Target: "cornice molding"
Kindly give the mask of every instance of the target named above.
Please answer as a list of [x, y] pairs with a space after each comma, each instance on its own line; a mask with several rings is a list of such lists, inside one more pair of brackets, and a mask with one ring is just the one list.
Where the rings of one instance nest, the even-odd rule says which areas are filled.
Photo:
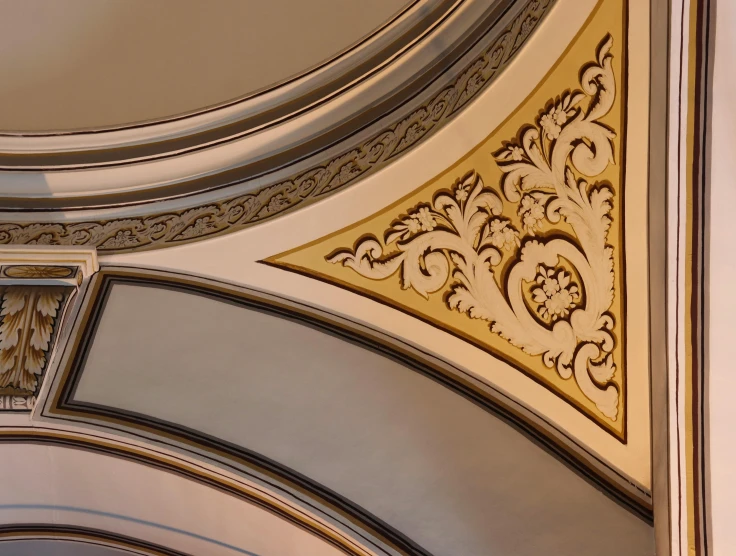
[[[106, 211], [99, 219], [81, 220], [89, 211], [56, 213], [52, 211], [69, 208], [70, 198], [64, 196], [2, 199], [6, 210], [18, 210], [17, 219], [6, 212], [5, 223], [0, 224], [0, 244], [80, 245], [94, 247], [106, 253], [158, 248], [186, 243], [236, 231], [306, 206], [338, 191], [377, 171], [428, 138], [461, 111], [463, 107], [499, 75], [510, 62], [554, 4], [554, 0], [529, 0], [504, 7], [504, 14], [491, 10], [495, 22], [473, 46], [467, 47], [457, 63], [433, 82], [422, 87], [414, 102], [404, 101], [397, 111], [387, 116], [383, 105], [379, 106], [380, 121], [346, 140], [332, 145], [324, 152], [328, 159], [307, 153], [310, 163], [298, 163], [291, 166], [303, 168], [290, 176], [285, 169], [278, 173], [284, 177], [271, 185], [262, 185], [268, 178], [258, 180], [260, 188], [233, 196], [218, 199], [210, 194], [211, 201], [182, 207], [187, 196], [196, 194], [201, 202], [202, 192], [227, 186], [227, 191], [248, 189], [247, 181], [268, 173], [268, 161], [260, 160], [251, 168], [242, 166], [222, 173], [179, 184], [175, 192], [165, 187], [161, 189], [163, 195], [176, 194], [177, 200], [156, 203], [157, 213], [147, 213], [148, 206]], [[150, 191], [135, 190], [123, 204], [151, 202]], [[92, 197], [80, 197], [76, 200], [93, 207], [95, 203], [110, 203], [113, 197], [103, 197], [96, 200]], [[289, 163], [301, 158], [294, 153], [290, 153]], [[180, 208], [163, 211], [164, 206], [176, 206]], [[121, 211], [126, 215], [110, 218], [110, 214], [119, 215]]]

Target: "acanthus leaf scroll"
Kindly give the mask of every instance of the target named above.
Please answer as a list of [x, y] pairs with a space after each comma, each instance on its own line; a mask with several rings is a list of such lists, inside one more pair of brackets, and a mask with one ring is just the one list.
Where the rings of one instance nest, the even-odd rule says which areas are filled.
[[70, 294], [70, 288], [66, 286], [28, 286], [15, 284], [0, 287], [0, 395], [7, 394], [18, 396], [35, 396], [47, 366], [49, 352], [52, 346], [52, 340], [59, 323], [59, 316]]
[[[528, 354], [541, 357], [544, 364], [565, 379], [574, 379], [581, 391], [611, 421], [618, 419], [619, 389], [613, 380], [615, 370], [612, 304], [614, 300], [614, 251], [608, 240], [614, 191], [606, 182], [591, 182], [615, 162], [613, 148], [614, 131], [599, 121], [611, 111], [617, 95], [610, 51], [613, 41], [609, 34], [599, 46], [596, 61], [583, 70], [579, 90], [565, 93], [550, 102], [534, 124], [521, 130], [519, 144], [511, 142], [494, 157], [503, 174], [501, 188], [503, 195], [486, 186], [478, 173], [472, 170], [448, 188], [436, 192], [431, 203], [419, 204], [397, 219], [385, 233], [383, 244], [375, 237], [365, 237], [351, 249], [340, 250], [325, 257], [328, 262], [340, 263], [368, 279], [383, 280], [399, 272], [402, 289], [411, 289], [425, 298], [449, 285], [445, 300], [447, 308], [487, 322], [491, 331]], [[543, 237], [542, 229], [565, 221], [574, 234]], [[498, 281], [497, 271], [505, 256], [512, 257], [504, 286]], [[518, 230], [503, 211], [513, 206], [521, 224]]]

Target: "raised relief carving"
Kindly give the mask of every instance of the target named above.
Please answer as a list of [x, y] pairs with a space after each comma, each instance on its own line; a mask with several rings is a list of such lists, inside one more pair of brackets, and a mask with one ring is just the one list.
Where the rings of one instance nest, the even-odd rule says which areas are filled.
[[87, 278], [99, 269], [96, 253], [94, 249], [47, 247], [12, 247], [0, 247], [0, 411], [32, 411], [44, 377], [48, 370], [50, 358], [61, 325], [62, 318], [73, 293], [79, 289]]
[[0, 411], [28, 412], [33, 410], [36, 401], [35, 397], [29, 396], [22, 396], [0, 395]]
[[613, 246], [609, 243], [613, 190], [605, 181], [594, 182], [614, 161], [613, 142], [616, 133], [598, 120], [610, 112], [617, 94], [610, 50], [613, 42], [610, 34], [599, 46], [595, 62], [582, 69], [579, 91], [567, 92], [550, 101], [533, 124], [520, 130], [517, 141], [509, 142], [494, 158], [503, 175], [499, 191], [487, 186], [475, 170], [458, 179], [450, 188], [436, 191], [430, 203], [422, 203], [400, 216], [385, 233], [382, 243], [376, 236], [362, 237], [352, 249], [341, 249], [326, 256], [327, 261], [341, 264], [369, 279], [382, 280], [399, 272], [402, 289], [409, 289], [426, 298], [442, 290], [446, 308], [489, 323], [489, 333], [497, 334], [529, 355], [541, 357], [545, 366], [556, 371], [562, 379], [574, 379], [581, 392], [611, 421], [617, 420], [621, 389], [613, 379], [616, 368], [613, 305], [614, 295]]
[[527, 0], [522, 10], [489, 45], [441, 90], [402, 119], [381, 130], [364, 142], [328, 160], [278, 183], [266, 186], [254, 192], [200, 206], [137, 218], [121, 218], [104, 221], [41, 223], [0, 223], [0, 244], [91, 246], [107, 253], [172, 246], [239, 230], [319, 200], [378, 170], [428, 137], [452, 118], [507, 66], [554, 4], [554, 0]]
[[32, 396], [36, 394], [47, 363], [47, 357], [59, 320], [60, 314], [72, 288], [68, 286], [36, 286], [10, 285], [0, 288], [0, 395], [23, 396]]
[[0, 276], [5, 278], [24, 279], [61, 279], [70, 278], [79, 272], [77, 267], [73, 267], [56, 265], [10, 265], [0, 267]]

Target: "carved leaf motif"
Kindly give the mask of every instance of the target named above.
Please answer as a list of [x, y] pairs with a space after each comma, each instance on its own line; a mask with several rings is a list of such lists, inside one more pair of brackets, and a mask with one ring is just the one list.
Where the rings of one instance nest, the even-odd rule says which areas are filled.
[[39, 286], [9, 286], [2, 290], [2, 305], [0, 309], [0, 388], [8, 388], [25, 391], [32, 395], [38, 387], [38, 380], [43, 373], [46, 365], [46, 358], [61, 304], [67, 294], [67, 289], [63, 287]]
[[[595, 178], [613, 163], [613, 131], [596, 120], [609, 113], [616, 98], [610, 51], [613, 39], [609, 35], [598, 48], [597, 63], [587, 68], [581, 78], [582, 91], [572, 91], [550, 101], [534, 126], [527, 126], [521, 135], [521, 145], [509, 144], [495, 159], [504, 174], [501, 185], [504, 195], [522, 221], [524, 237], [503, 216], [504, 204], [495, 191], [486, 187], [477, 172], [471, 172], [434, 196], [431, 206], [419, 204], [397, 219], [385, 235], [385, 243], [397, 249], [387, 255], [382, 244], [374, 237], [361, 240], [353, 250], [344, 250], [325, 258], [372, 279], [385, 279], [399, 271], [403, 289], [411, 288], [425, 298], [443, 288], [451, 276], [455, 280], [446, 299], [448, 308], [488, 322], [491, 330], [530, 355], [541, 356], [545, 366], [556, 369], [562, 379], [574, 378], [582, 393], [593, 402], [605, 417], [617, 420], [620, 390], [612, 382], [614, 372], [611, 306], [614, 297], [613, 250], [607, 243], [613, 192], [607, 185], [592, 184], [575, 174]], [[563, 220], [573, 229], [575, 239], [559, 238], [537, 240], [531, 237], [546, 224], [553, 225]], [[503, 261], [502, 250], [518, 254], [511, 259], [505, 285], [501, 284], [493, 269]], [[531, 296], [537, 307], [534, 315], [524, 297], [525, 284], [532, 284]], [[572, 265], [581, 283], [574, 282], [565, 265]]]

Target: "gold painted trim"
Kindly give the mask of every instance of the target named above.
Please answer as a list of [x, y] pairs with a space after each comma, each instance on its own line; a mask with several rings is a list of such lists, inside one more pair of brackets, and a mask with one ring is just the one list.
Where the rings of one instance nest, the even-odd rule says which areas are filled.
[[50, 286], [18, 284], [3, 285], [0, 281], [0, 396], [14, 396], [33, 397], [37, 395], [40, 389], [67, 305], [76, 289], [72, 286], [56, 285]]
[[74, 278], [78, 271], [78, 267], [55, 265], [29, 265], [6, 265], [0, 266], [0, 277], [4, 278], [21, 279], [59, 279]]

